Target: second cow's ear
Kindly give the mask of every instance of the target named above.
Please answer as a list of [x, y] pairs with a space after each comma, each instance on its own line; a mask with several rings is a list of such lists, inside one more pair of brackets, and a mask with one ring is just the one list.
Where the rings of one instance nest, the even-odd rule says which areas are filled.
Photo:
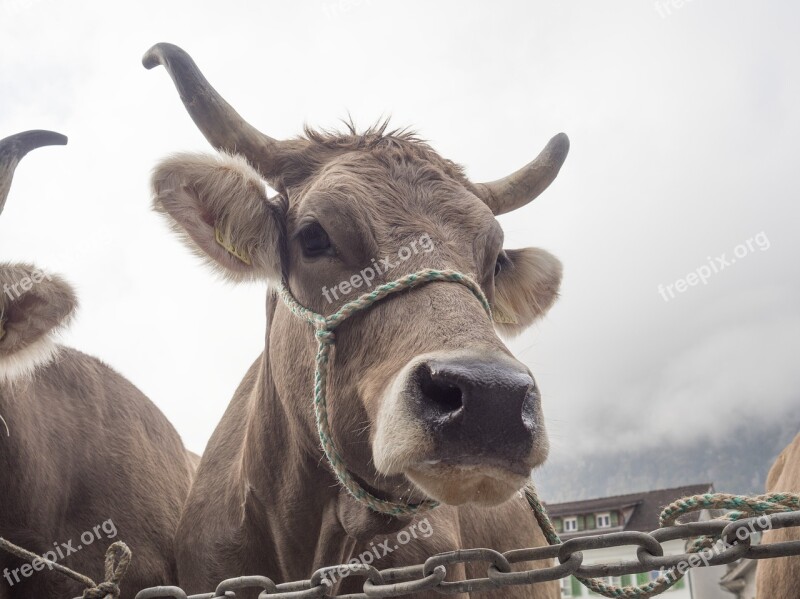
[[[0, 366], [7, 377], [12, 370], [25, 369], [27, 364], [40, 363], [41, 352], [51, 352], [52, 344], [49, 338], [52, 333], [69, 322], [77, 306], [77, 299], [70, 285], [58, 277], [26, 264], [0, 264], [0, 354]], [[42, 350], [37, 354], [37, 345]]]
[[173, 226], [190, 248], [201, 256], [232, 280], [264, 279], [276, 281], [280, 280], [280, 239], [283, 215], [279, 206], [267, 199], [265, 183], [243, 157], [221, 153], [217, 154], [179, 154], [171, 156], [158, 164], [152, 176], [153, 200], [155, 210], [167, 216]]
[[556, 257], [544, 250], [535, 247], [515, 250], [506, 250], [508, 263], [497, 276], [495, 282], [495, 302], [493, 309], [495, 324], [498, 330], [508, 336], [518, 335], [547, 312], [557, 299], [562, 277], [562, 264]]

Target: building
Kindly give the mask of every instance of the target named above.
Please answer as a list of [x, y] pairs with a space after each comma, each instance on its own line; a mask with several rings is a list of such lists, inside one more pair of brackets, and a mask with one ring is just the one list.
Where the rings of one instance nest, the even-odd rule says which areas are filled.
[[[566, 540], [575, 537], [625, 531], [651, 532], [659, 527], [658, 517], [664, 507], [682, 497], [713, 492], [713, 486], [709, 483], [681, 487], [546, 505], [547, 511], [561, 539]], [[720, 587], [719, 581], [728, 570], [725, 566], [689, 570], [687, 575], [662, 595], [668, 599], [732, 599], [731, 595]], [[636, 559], [635, 551], [630, 548], [608, 548], [584, 553], [584, 565], [601, 562], [612, 563]], [[606, 582], [620, 586], [644, 584], [657, 578], [661, 572], [653, 571], [648, 573], [608, 578]], [[573, 577], [562, 581], [562, 598], [597, 597]], [[663, 543], [665, 554], [679, 554], [685, 552], [684, 541], [676, 540]], [[710, 518], [709, 513], [698, 512], [685, 516], [681, 522], [703, 520]]]

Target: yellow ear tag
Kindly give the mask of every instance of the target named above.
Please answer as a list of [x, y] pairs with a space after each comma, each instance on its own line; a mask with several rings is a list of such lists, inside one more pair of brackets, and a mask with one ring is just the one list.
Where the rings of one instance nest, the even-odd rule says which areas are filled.
[[238, 250], [230, 241], [219, 229], [215, 227], [215, 241], [229, 253], [247, 265], [251, 265], [251, 261], [245, 250]]
[[514, 315], [511, 315], [505, 312], [495, 305], [496, 306], [492, 306], [492, 314], [494, 322], [500, 324], [518, 324], [518, 321]]

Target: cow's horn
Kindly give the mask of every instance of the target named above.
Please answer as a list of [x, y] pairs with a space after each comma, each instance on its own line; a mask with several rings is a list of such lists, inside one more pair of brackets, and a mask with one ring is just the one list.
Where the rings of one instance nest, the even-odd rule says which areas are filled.
[[569, 140], [566, 134], [560, 133], [553, 137], [539, 155], [531, 162], [519, 170], [504, 178], [491, 182], [476, 185], [481, 192], [482, 198], [495, 215], [505, 214], [529, 203], [544, 191], [556, 177], [567, 156], [569, 149]]
[[29, 152], [34, 149], [45, 146], [67, 144], [67, 137], [55, 132], [44, 130], [32, 130], [13, 135], [0, 140], [0, 213], [2, 213], [10, 188], [14, 172], [20, 160]]
[[170, 75], [189, 114], [201, 132], [216, 149], [244, 156], [268, 180], [273, 180], [280, 172], [280, 155], [283, 146], [292, 143], [276, 140], [259, 131], [243, 119], [235, 110], [209, 83], [188, 53], [176, 45], [165, 43], [158, 43], [145, 53], [142, 61], [145, 68], [150, 69], [162, 64]]

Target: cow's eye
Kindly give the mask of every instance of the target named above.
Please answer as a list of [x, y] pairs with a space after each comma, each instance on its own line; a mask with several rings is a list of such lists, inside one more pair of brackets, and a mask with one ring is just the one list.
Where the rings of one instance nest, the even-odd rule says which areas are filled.
[[304, 254], [309, 257], [315, 257], [331, 252], [332, 248], [331, 242], [328, 235], [319, 223], [314, 222], [306, 226], [300, 231], [299, 236], [302, 246]]
[[494, 276], [497, 277], [501, 272], [504, 267], [508, 262], [508, 258], [505, 253], [506, 252], [501, 252], [498, 256], [495, 265], [494, 272]]

